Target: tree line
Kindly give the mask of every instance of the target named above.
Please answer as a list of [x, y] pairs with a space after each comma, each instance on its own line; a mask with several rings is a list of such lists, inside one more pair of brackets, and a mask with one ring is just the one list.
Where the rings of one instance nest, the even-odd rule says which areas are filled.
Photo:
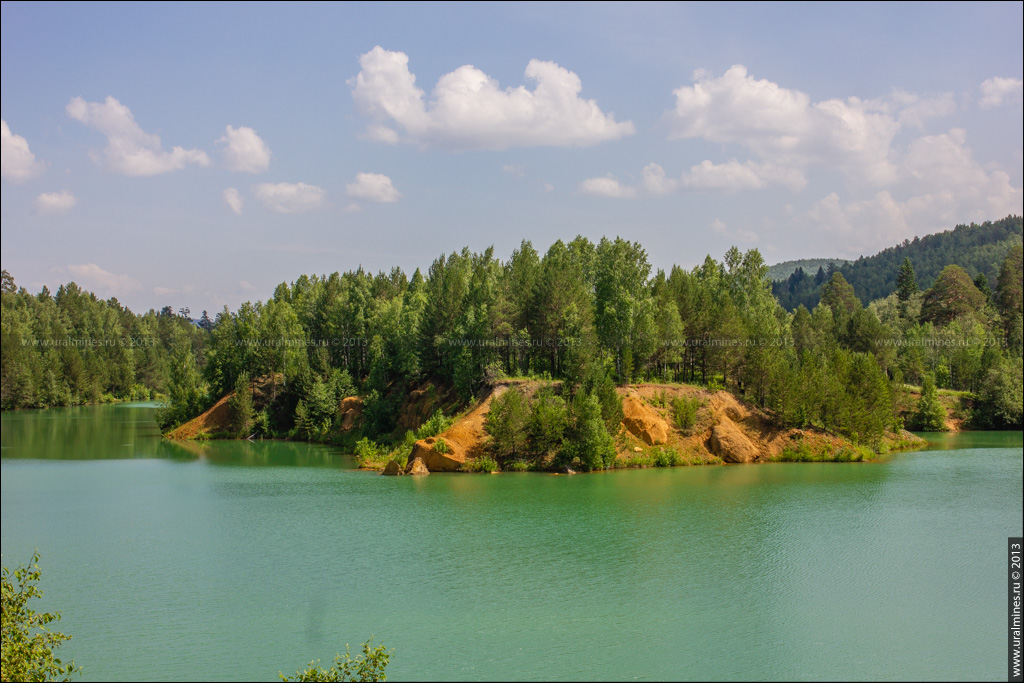
[[[199, 325], [168, 310], [135, 316], [112, 300], [102, 301], [70, 284], [53, 296], [5, 286], [3, 297], [3, 407], [71, 404], [108, 393], [119, 398], [144, 390], [165, 393], [169, 403], [160, 420], [166, 429], [191, 418], [225, 394], [236, 390], [235, 411], [250, 434], [328, 440], [334, 437], [340, 399], [357, 392], [364, 400], [364, 434], [376, 438], [395, 433], [399, 409], [406, 394], [425, 378], [450, 388], [467, 403], [483, 385], [500, 376], [561, 379], [574, 424], [594, 424], [588, 398], [603, 386], [641, 381], [684, 382], [728, 389], [773, 413], [784, 426], [816, 426], [870, 445], [895, 426], [906, 384], [919, 385], [929, 375], [936, 386], [976, 394], [978, 423], [993, 426], [1020, 424], [1021, 284], [1020, 246], [1008, 249], [988, 294], [958, 266], [948, 266], [923, 293], [902, 274], [903, 290], [865, 306], [839, 270], [821, 285], [819, 305], [789, 313], [774, 296], [761, 253], [731, 248], [720, 262], [709, 256], [697, 267], [653, 271], [646, 252], [637, 241], [580, 238], [554, 242], [542, 256], [527, 240], [503, 262], [492, 249], [438, 255], [425, 273], [355, 271], [306, 276], [279, 285], [270, 299], [226, 309]], [[153, 337], [153, 347], [43, 347], [30, 340], [85, 335]]]

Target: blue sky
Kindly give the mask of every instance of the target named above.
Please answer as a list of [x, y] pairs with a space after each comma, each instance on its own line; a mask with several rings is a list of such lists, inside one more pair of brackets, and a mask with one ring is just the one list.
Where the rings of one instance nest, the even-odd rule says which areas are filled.
[[557, 238], [616, 236], [642, 242], [655, 267], [694, 266], [708, 254], [720, 259], [729, 245], [760, 249], [768, 263], [797, 258], [870, 254], [907, 238], [1023, 211], [1022, 3], [426, 4], [58, 4], [13, 2], [2, 4], [0, 79], [3, 124], [2, 263], [30, 291], [70, 280], [138, 310], [167, 305], [214, 310], [270, 296], [275, 285], [304, 273], [426, 267], [442, 252], [493, 247], [503, 260], [526, 238], [542, 253]]

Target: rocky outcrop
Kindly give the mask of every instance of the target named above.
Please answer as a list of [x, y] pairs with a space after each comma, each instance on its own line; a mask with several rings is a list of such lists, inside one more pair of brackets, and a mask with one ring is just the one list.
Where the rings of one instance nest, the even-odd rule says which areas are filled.
[[403, 430], [414, 430], [420, 427], [434, 412], [439, 406], [438, 392], [433, 384], [429, 383], [409, 392], [402, 403], [397, 421], [397, 425]]
[[622, 423], [628, 431], [641, 440], [649, 446], [663, 444], [667, 442], [669, 434], [669, 426], [666, 420], [636, 396], [626, 396], [623, 400], [623, 418]]
[[[416, 441], [407, 463], [412, 464], [417, 457], [421, 459], [430, 472], [459, 470], [467, 460], [484, 455], [487, 436], [484, 429], [484, 425], [492, 400], [506, 390], [508, 386], [498, 386], [474, 408], [456, 421], [440, 435]], [[443, 453], [436, 450], [436, 443], [444, 441]]]
[[709, 450], [724, 461], [735, 463], [750, 463], [758, 459], [760, 455], [760, 450], [728, 416], [722, 416], [721, 421], [712, 430], [708, 443]]
[[339, 405], [340, 427], [341, 431], [346, 432], [358, 427], [361, 421], [363, 409], [363, 404], [361, 399], [357, 396], [343, 398]]
[[464, 448], [445, 439], [445, 443], [449, 445], [443, 454], [436, 449], [436, 443], [444, 437], [431, 437], [416, 442], [407, 462], [407, 468], [413, 464], [417, 459], [426, 466], [430, 472], [447, 471], [457, 471], [467, 459]]
[[381, 475], [392, 476], [399, 476], [404, 474], [403, 470], [399, 462], [391, 459], [382, 470]]
[[430, 474], [429, 469], [421, 458], [417, 457], [412, 460], [407, 466], [405, 472], [406, 474], [415, 476], [420, 475], [426, 475]]

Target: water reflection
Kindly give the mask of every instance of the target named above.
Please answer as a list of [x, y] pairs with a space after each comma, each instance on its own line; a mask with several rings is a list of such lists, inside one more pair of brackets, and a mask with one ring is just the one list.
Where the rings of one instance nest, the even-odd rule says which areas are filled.
[[8, 459], [79, 460], [161, 459], [184, 462], [202, 460], [214, 465], [235, 466], [281, 466], [355, 468], [354, 458], [332, 448], [315, 444], [280, 441], [180, 441], [163, 438], [154, 419], [154, 413], [159, 404], [149, 402], [27, 411], [5, 412], [2, 416], [2, 458]]

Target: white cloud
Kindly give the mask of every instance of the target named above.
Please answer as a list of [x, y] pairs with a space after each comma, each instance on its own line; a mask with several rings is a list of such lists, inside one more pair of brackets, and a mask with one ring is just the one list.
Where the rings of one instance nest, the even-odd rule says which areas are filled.
[[255, 187], [255, 195], [266, 206], [277, 213], [304, 213], [320, 209], [326, 205], [326, 193], [322, 188], [304, 183], [279, 183], [275, 184], [267, 183], [260, 184]]
[[102, 160], [111, 171], [130, 176], [149, 176], [182, 169], [189, 164], [208, 166], [210, 162], [206, 153], [198, 149], [185, 149], [177, 145], [169, 152], [163, 149], [159, 135], [147, 133], [140, 128], [129, 109], [109, 95], [103, 103], [87, 102], [82, 97], [76, 97], [69, 101], [65, 111], [70, 117], [103, 133], [107, 138], [107, 146], [100, 155], [94, 155], [93, 159], [98, 163]]
[[871, 101], [872, 105], [876, 107], [881, 111], [895, 115], [900, 123], [922, 128], [926, 119], [943, 117], [952, 115], [956, 110], [956, 104], [952, 93], [943, 93], [924, 96], [895, 88], [889, 97]]
[[682, 177], [683, 186], [696, 189], [714, 189], [730, 191], [750, 189], [759, 189], [774, 185], [780, 185], [794, 191], [799, 191], [807, 185], [807, 179], [799, 169], [781, 167], [769, 162], [760, 163], [752, 161], [740, 162], [732, 160], [723, 164], [715, 164], [707, 159], [690, 168], [690, 172]]
[[350, 82], [357, 107], [374, 120], [365, 135], [372, 140], [395, 143], [403, 139], [396, 127], [401, 130], [406, 141], [457, 150], [472, 149], [502, 150], [512, 147], [550, 146], [586, 146], [635, 133], [632, 121], [616, 122], [613, 115], [603, 113], [595, 101], [580, 99], [581, 81], [577, 75], [553, 62], [531, 60], [525, 71], [525, 78], [537, 82], [533, 91], [523, 86], [501, 89], [499, 83], [471, 65], [464, 65], [440, 78], [428, 103], [408, 67], [409, 58], [405, 53], [389, 51], [377, 46], [360, 57], [361, 70]]
[[768, 162], [761, 163], [750, 161], [742, 163], [734, 160], [719, 165], [707, 160], [693, 166], [679, 178], [668, 177], [662, 166], [656, 163], [650, 163], [642, 169], [640, 183], [635, 187], [625, 186], [611, 176], [586, 179], [581, 185], [581, 190], [589, 194], [620, 198], [658, 197], [677, 193], [686, 190], [710, 190], [733, 191], [759, 189], [774, 185], [780, 185], [797, 192], [808, 183], [802, 172], [796, 169], [781, 167]]
[[69, 265], [67, 269], [78, 284], [85, 289], [109, 296], [119, 296], [140, 290], [142, 286], [139, 281], [125, 274], [116, 274], [108, 272], [94, 263], [78, 265]]
[[76, 200], [74, 196], [66, 190], [58, 192], [39, 194], [35, 200], [35, 205], [37, 210], [40, 214], [51, 215], [57, 215], [65, 213], [71, 210], [76, 205]]
[[243, 126], [236, 129], [228, 125], [224, 136], [217, 140], [217, 143], [226, 145], [223, 151], [224, 164], [231, 171], [254, 173], [260, 173], [266, 171], [269, 167], [271, 155], [270, 149], [252, 128]]
[[621, 198], [632, 199], [637, 198], [638, 194], [636, 188], [621, 185], [618, 180], [612, 177], [596, 177], [584, 180], [580, 186], [581, 191], [587, 194], [617, 198]]
[[506, 164], [502, 166], [502, 171], [510, 175], [522, 178], [525, 174], [525, 167], [521, 164]]
[[400, 194], [393, 185], [391, 180], [387, 175], [361, 172], [356, 174], [356, 181], [347, 185], [346, 190], [349, 196], [382, 203], [393, 203], [398, 201]]
[[12, 133], [6, 120], [0, 119], [0, 174], [5, 179], [12, 182], [19, 183], [37, 176], [44, 172], [46, 164], [36, 159], [35, 155], [30, 151], [28, 143], [24, 137]]
[[693, 87], [684, 86], [674, 91], [677, 100], [675, 109], [666, 114], [672, 140], [698, 137], [716, 142], [742, 144], [757, 156], [788, 167], [802, 167], [814, 164], [825, 164], [837, 167], [856, 179], [873, 184], [883, 184], [895, 180], [895, 167], [890, 158], [892, 141], [900, 127], [899, 112], [908, 110], [907, 119], [916, 121], [948, 110], [949, 98], [945, 95], [924, 99], [899, 92], [888, 99], [864, 100], [854, 97], [843, 100], [834, 99], [813, 103], [805, 93], [784, 88], [768, 80], [755, 80], [742, 65], [735, 65], [717, 79], [705, 71], [695, 72]]
[[1024, 90], [1024, 81], [1019, 79], [999, 77], [994, 77], [984, 81], [980, 87], [982, 98], [979, 102], [979, 106], [983, 109], [987, 109], [1002, 105], [1007, 98], [1013, 101], [1021, 101]]
[[242, 215], [243, 204], [243, 200], [240, 193], [236, 188], [231, 187], [224, 190], [222, 194], [224, 201], [236, 215]]
[[796, 222], [822, 236], [824, 246], [840, 250], [845, 257], [867, 254], [916, 235], [933, 233], [961, 223], [977, 222], [1024, 212], [1024, 191], [1011, 185], [1009, 174], [1000, 170], [988, 171], [975, 161], [966, 143], [966, 133], [960, 129], [952, 129], [949, 133], [918, 138], [911, 143], [901, 163], [901, 174], [907, 178], [906, 191], [897, 196], [888, 190], [879, 191], [871, 198], [842, 201], [837, 193], [832, 192], [810, 207]]

